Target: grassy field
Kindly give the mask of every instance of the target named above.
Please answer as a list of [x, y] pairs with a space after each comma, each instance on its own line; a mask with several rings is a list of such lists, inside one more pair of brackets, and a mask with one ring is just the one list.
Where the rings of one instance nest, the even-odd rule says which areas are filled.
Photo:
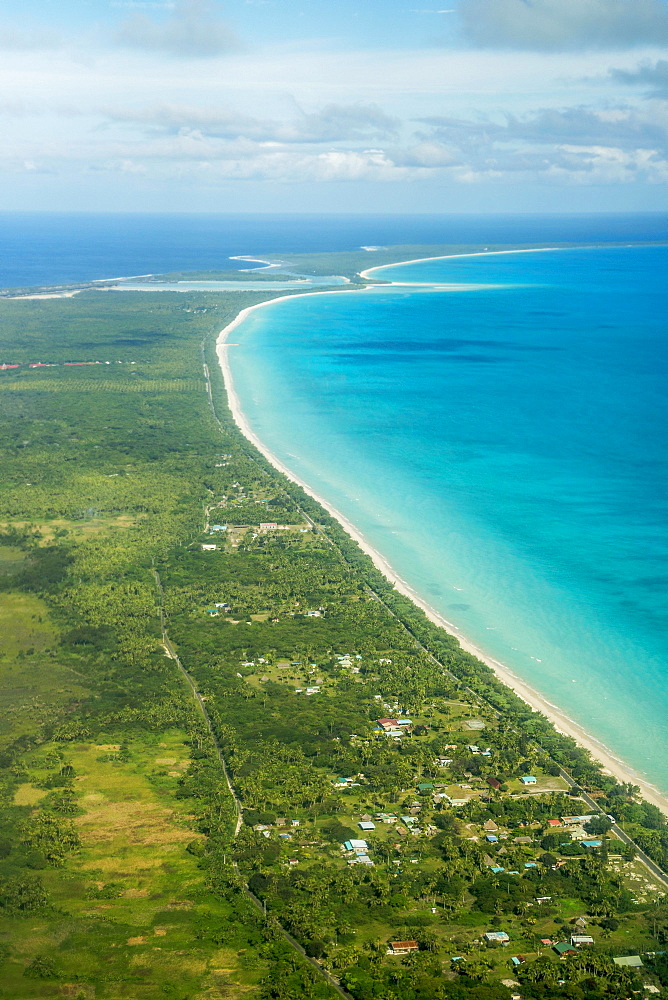
[[[191, 800], [175, 797], [180, 781], [190, 764], [185, 732], [172, 730], [122, 746], [116, 742], [100, 744], [45, 744], [26, 760], [27, 772], [12, 796], [18, 824], [28, 824], [50, 793], [40, 787], [53, 772], [55, 760], [73, 766], [76, 814], [72, 820], [82, 843], [79, 850], [70, 855], [62, 866], [38, 868], [37, 873], [51, 896], [52, 911], [22, 918], [0, 918], [0, 943], [9, 956], [2, 969], [2, 996], [21, 998], [91, 995], [104, 1000], [129, 1000], [167, 996], [202, 998], [212, 996], [242, 997], [252, 991], [263, 971], [263, 962], [244, 960], [243, 943], [230, 920], [230, 907], [207, 892], [196, 854], [202, 835], [197, 832]], [[42, 980], [24, 974], [37, 959], [45, 959], [54, 974]]]
[[[23, 734], [33, 733], [45, 724], [58, 717], [64, 708], [77, 702], [87, 691], [86, 680], [71, 667], [59, 662], [57, 633], [44, 602], [31, 594], [10, 592], [1, 594], [0, 607], [0, 688], [3, 694], [3, 710], [0, 714], [0, 748]], [[0, 545], [0, 551], [6, 556], [8, 550]]]

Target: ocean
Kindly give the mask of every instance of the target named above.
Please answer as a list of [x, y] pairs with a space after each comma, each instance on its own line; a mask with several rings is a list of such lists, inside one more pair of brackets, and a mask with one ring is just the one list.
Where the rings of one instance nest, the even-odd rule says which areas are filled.
[[[666, 288], [667, 248], [635, 245], [454, 258], [386, 268], [375, 276], [417, 284], [288, 299], [255, 312], [235, 330], [230, 357], [239, 398], [253, 428], [276, 456], [348, 517], [418, 593], [484, 651], [504, 663], [662, 790], [668, 792], [668, 606], [666, 600], [668, 498]], [[636, 243], [667, 240], [666, 216], [292, 216], [132, 216], [5, 213], [0, 215], [0, 287], [35, 285], [181, 270], [247, 268], [230, 256], [349, 250], [371, 245], [467, 244]]]
[[251, 314], [234, 332], [230, 361], [240, 401], [255, 433], [286, 465], [351, 520], [417, 592], [484, 652], [502, 662], [663, 791], [668, 791], [668, 430], [667, 248], [630, 246], [462, 257], [375, 270], [374, 277], [423, 284], [286, 299]]
[[529, 243], [613, 240], [662, 240], [666, 232], [667, 215], [654, 214], [586, 215], [569, 216], [371, 215], [262, 215], [0, 212], [0, 288], [33, 286], [179, 271], [245, 269], [254, 265], [229, 259], [235, 256], [354, 250], [366, 245]]

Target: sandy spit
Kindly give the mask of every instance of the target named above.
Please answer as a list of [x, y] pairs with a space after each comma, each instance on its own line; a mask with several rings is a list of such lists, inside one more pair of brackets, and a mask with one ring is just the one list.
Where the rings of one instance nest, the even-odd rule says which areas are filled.
[[[602, 764], [604, 770], [623, 783], [629, 782], [640, 787], [642, 796], [668, 815], [668, 798], [584, 729], [504, 665], [481, 650], [433, 608], [404, 580], [398, 576], [386, 558], [367, 541], [354, 524], [294, 473], [266, 447], [251, 428], [242, 409], [235, 388], [228, 356], [228, 338], [252, 311], [266, 307], [284, 299], [299, 297], [293, 295], [274, 298], [242, 310], [221, 332], [217, 338], [216, 349], [233, 418], [241, 432], [275, 468], [300, 487], [334, 517], [372, 560], [377, 569], [395, 586], [396, 590], [409, 598], [422, 609], [430, 620], [456, 638], [463, 649], [475, 656], [492, 669], [499, 679], [535, 711], [547, 717], [559, 732], [574, 739]], [[347, 294], [345, 289], [332, 291], [302, 293], [309, 295]], [[374, 269], [362, 273], [363, 278]]]

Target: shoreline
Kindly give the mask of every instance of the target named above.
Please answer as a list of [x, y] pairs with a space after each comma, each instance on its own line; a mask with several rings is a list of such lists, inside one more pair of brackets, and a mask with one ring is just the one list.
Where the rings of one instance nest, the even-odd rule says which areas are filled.
[[[491, 251], [487, 250], [455, 254], [447, 254], [430, 257], [419, 258], [371, 267], [359, 272], [360, 277], [368, 279], [373, 271], [382, 270], [412, 264], [438, 260], [454, 259], [511, 254], [537, 253], [548, 252], [556, 252], [561, 250], [584, 249], [584, 247], [548, 247]], [[412, 284], [412, 282], [388, 282], [392, 284]], [[430, 281], [423, 284], [434, 284]]]
[[[241, 406], [235, 387], [228, 356], [228, 337], [251, 312], [282, 300], [301, 296], [288, 295], [274, 298], [244, 309], [221, 331], [216, 340], [216, 351], [228, 398], [228, 404], [237, 427], [273, 467], [299, 486], [341, 524], [344, 529], [370, 558], [376, 567], [396, 589], [423, 610], [429, 619], [457, 639], [462, 648], [490, 667], [497, 677], [533, 710], [545, 716], [559, 732], [572, 738], [598, 761], [606, 771], [622, 783], [630, 783], [640, 787], [642, 797], [668, 815], [668, 797], [640, 775], [628, 764], [545, 697], [514, 673], [510, 668], [484, 652], [432, 607], [404, 580], [396, 573], [387, 559], [369, 543], [353, 523], [282, 462], [259, 438], [251, 428]], [[338, 290], [310, 292], [300, 294], [339, 294]], [[536, 252], [532, 251], [507, 251], [512, 252]]]

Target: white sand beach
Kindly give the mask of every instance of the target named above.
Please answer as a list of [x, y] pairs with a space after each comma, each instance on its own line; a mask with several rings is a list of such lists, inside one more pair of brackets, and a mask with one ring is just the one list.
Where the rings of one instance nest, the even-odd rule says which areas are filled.
[[487, 250], [420, 258], [383, 265], [378, 265], [359, 272], [361, 278], [373, 280], [373, 272], [401, 266], [429, 261], [486, 256], [494, 256], [510, 254], [521, 254], [543, 252], [552, 252], [571, 249], [582, 249], [578, 247], [541, 247], [534, 248], [491, 251]]
[[[349, 520], [294, 473], [264, 445], [251, 428], [242, 409], [234, 384], [228, 357], [228, 342], [230, 334], [251, 312], [292, 296], [281, 296], [242, 310], [232, 322], [221, 331], [217, 340], [217, 353], [233, 418], [241, 431], [275, 468], [301, 487], [336, 519], [398, 591], [411, 599], [435, 623], [457, 638], [462, 648], [488, 665], [502, 682], [510, 688], [529, 706], [549, 719], [558, 731], [573, 738], [602, 764], [603, 768], [620, 782], [629, 782], [640, 787], [643, 797], [668, 815], [668, 798], [655, 787], [646, 781], [608, 748], [594, 738], [581, 726], [570, 718], [506, 666], [487, 654], [474, 644], [416, 593], [407, 582], [397, 575], [385, 557], [372, 546]], [[341, 294], [346, 292], [342, 290], [306, 294]]]
[[70, 290], [56, 293], [38, 293], [27, 295], [19, 295], [7, 296], [7, 298], [13, 301], [22, 301], [40, 300], [66, 298], [71, 298], [80, 293], [81, 289]]

